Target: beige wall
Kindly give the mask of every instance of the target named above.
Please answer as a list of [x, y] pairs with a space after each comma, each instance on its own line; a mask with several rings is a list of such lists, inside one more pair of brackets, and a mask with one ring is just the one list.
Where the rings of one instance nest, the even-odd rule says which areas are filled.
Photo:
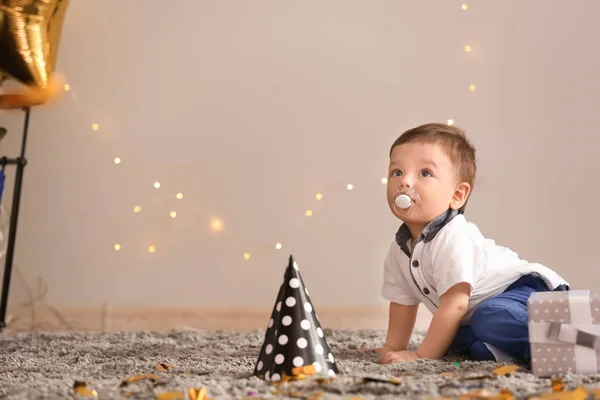
[[[72, 90], [56, 105], [36, 108], [32, 116], [16, 261], [32, 285], [40, 275], [48, 285], [48, 302], [70, 306], [112, 304], [211, 306], [251, 306], [271, 308], [290, 252], [294, 253], [316, 306], [379, 305], [382, 261], [399, 224], [387, 209], [383, 183], [389, 145], [402, 131], [419, 123], [452, 119], [468, 133], [478, 149], [479, 179], [466, 215], [490, 238], [558, 271], [577, 288], [600, 289], [596, 260], [600, 161], [598, 156], [600, 81], [598, 1], [475, 1], [463, 12], [460, 1], [196, 1], [118, 0], [85, 0], [70, 4], [57, 65], [67, 77]], [[0, 149], [11, 156], [17, 150], [22, 120], [21, 112], [3, 112], [0, 121], [10, 130]], [[11, 294], [12, 305], [27, 300], [25, 286], [15, 272]], [[223, 218], [225, 229], [217, 235], [208, 229], [211, 215]], [[8, 208], [14, 176], [10, 173], [3, 205]], [[151, 255], [145, 248], [152, 242], [158, 251]], [[180, 214], [175, 220], [168, 217], [172, 208]], [[306, 208], [314, 210], [312, 218], [303, 217]], [[142, 206], [141, 214], [131, 212], [136, 203]], [[178, 191], [185, 195], [181, 202], [173, 198]], [[314, 197], [319, 191], [325, 196], [319, 203]], [[123, 250], [112, 250], [117, 241]]]

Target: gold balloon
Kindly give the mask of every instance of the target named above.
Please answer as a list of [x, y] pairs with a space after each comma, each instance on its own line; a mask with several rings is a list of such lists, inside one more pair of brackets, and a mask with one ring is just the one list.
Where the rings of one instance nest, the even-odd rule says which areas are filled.
[[55, 66], [65, 13], [70, 0], [0, 0], [0, 83], [5, 79], [12, 78], [28, 86], [25, 90], [0, 96], [0, 108], [21, 108], [44, 103], [57, 97], [60, 93], [59, 87], [62, 81], [61, 77], [55, 76]]

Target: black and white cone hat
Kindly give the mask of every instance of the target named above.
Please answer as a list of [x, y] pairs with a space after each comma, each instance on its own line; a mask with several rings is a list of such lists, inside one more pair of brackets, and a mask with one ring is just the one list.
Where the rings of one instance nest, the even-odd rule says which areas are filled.
[[253, 375], [268, 381], [280, 381], [286, 376], [290, 377], [294, 376], [294, 369], [313, 366], [317, 375], [334, 376], [339, 372], [334, 357], [330, 351], [319, 320], [301, 276], [297, 264], [291, 255], [284, 276], [284, 280], [279, 290], [264, 339], [254, 370]]

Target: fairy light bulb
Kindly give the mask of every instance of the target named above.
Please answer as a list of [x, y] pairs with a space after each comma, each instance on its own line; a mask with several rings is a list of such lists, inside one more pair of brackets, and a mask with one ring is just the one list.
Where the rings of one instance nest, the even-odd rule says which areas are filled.
[[70, 90], [70, 86], [69, 84], [65, 84], [64, 87], [64, 91], [68, 91]]
[[215, 231], [216, 232], [221, 231], [223, 228], [223, 222], [219, 219], [216, 218], [212, 220], [210, 224], [211, 230]]
[[388, 182], [388, 178], [385, 177], [381, 179], [382, 184], [387, 184]]
[[114, 245], [114, 249], [117, 251], [119, 251], [121, 249], [121, 245], [117, 243], [117, 244]]
[[115, 165], [116, 164], [120, 164], [121, 163], [121, 159], [118, 157], [117, 156], [114, 160]]
[[181, 199], [183, 198], [183, 194], [181, 193], [177, 193], [176, 196], [177, 199]]
[[470, 51], [471, 53], [472, 49], [470, 45], [466, 45], [464, 48], [465, 52], [469, 53]]
[[278, 250], [282, 249], [282, 245], [281, 243], [277, 243], [275, 246], [277, 250]]
[[177, 212], [175, 211], [171, 211], [170, 214], [171, 218], [176, 218], [177, 216]]
[[454, 124], [454, 120], [452, 119], [448, 119], [447, 123], [450, 127], [451, 126]]
[[141, 206], [137, 205], [136, 205], [133, 210], [135, 214], [136, 213], [139, 213], [141, 210]]
[[97, 131], [98, 131], [99, 127], [100, 126], [96, 123], [92, 124], [92, 130]]
[[306, 210], [305, 215], [309, 217], [312, 216], [313, 213], [312, 210], [308, 209], [310, 210]]
[[154, 185], [154, 187], [158, 189], [159, 187], [160, 189], [161, 184], [159, 182], [155, 182]]
[[465, 11], [468, 10], [469, 6], [468, 8], [468, 5], [463, 3], [461, 7], [463, 11], [464, 9]]
[[251, 254], [249, 253], [245, 253], [243, 257], [245, 258], [243, 259], [249, 260], [251, 258]]
[[348, 190], [353, 190], [354, 186], [352, 184], [348, 184], [347, 187]]
[[474, 92], [476, 90], [476, 86], [475, 84], [471, 84], [469, 87], [470, 91]]
[[151, 253], [155, 253], [156, 251], [156, 247], [154, 245], [150, 245], [148, 248], [148, 252]]
[[324, 196], [320, 193], [317, 193], [319, 194], [315, 194], [317, 195], [315, 196], [317, 200], [321, 200], [323, 197]]

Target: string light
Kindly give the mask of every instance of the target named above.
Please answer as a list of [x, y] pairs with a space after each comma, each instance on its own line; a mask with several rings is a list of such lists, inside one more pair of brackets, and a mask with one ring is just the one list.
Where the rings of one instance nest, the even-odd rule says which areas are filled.
[[470, 45], [466, 45], [464, 49], [466, 53], [467, 52], [471, 52], [472, 50], [471, 46]]
[[282, 244], [281, 243], [277, 243], [275, 246], [276, 249], [279, 250], [282, 248]]
[[176, 196], [177, 199], [181, 199], [183, 198], [183, 194], [181, 193], [177, 193]]
[[463, 9], [461, 10], [466, 10], [468, 9], [468, 5], [466, 4], [462, 4], [461, 8]]
[[454, 124], [454, 120], [452, 119], [448, 119], [447, 123], [450, 127], [451, 126]]
[[469, 87], [470, 91], [474, 92], [476, 90], [476, 86], [475, 84], [471, 84]]
[[156, 247], [154, 245], [150, 245], [148, 248], [148, 251], [151, 253], [155, 253], [156, 251]]
[[92, 128], [95, 132], [96, 131], [99, 129], [99, 125], [97, 123], [93, 123], [95, 124], [92, 124]]
[[245, 253], [243, 257], [245, 258], [243, 259], [249, 260], [251, 258], [251, 254], [249, 253]]
[[119, 251], [121, 248], [120, 243], [119, 245], [118, 243], [114, 245], [114, 249], [117, 251]]
[[318, 193], [317, 195], [316, 193], [316, 198], [317, 200], [321, 200], [323, 197], [324, 196], [320, 193]]
[[352, 184], [348, 184], [347, 187], [348, 190], [353, 190], [353, 185]]
[[210, 226], [213, 231], [221, 231], [223, 227], [223, 224], [221, 220], [216, 218], [212, 220]]
[[119, 157], [117, 157], [114, 159], [114, 163], [116, 164], [120, 164], [121, 160]]
[[171, 211], [170, 214], [171, 218], [176, 218], [177, 216], [177, 212], [175, 211]]
[[64, 87], [64, 91], [68, 91], [70, 90], [70, 86], [69, 84], [65, 84]]
[[382, 184], [387, 184], [388, 182], [388, 178], [385, 177], [381, 179]]
[[133, 210], [135, 214], [136, 213], [139, 213], [141, 210], [141, 206], [137, 205], [136, 205]]
[[154, 187], [158, 189], [159, 187], [160, 189], [161, 184], [159, 182], [155, 182], [154, 185]]
[[306, 210], [305, 215], [309, 217], [312, 216], [313, 213], [312, 210], [308, 209], [310, 210]]

